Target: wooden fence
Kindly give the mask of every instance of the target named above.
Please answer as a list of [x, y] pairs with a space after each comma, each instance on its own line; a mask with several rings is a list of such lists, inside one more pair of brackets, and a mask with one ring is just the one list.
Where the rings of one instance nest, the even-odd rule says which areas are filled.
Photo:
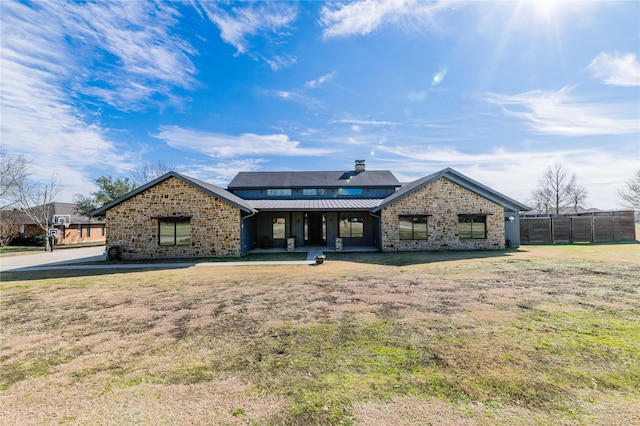
[[520, 234], [521, 244], [577, 243], [584, 242], [611, 242], [636, 240], [635, 218], [633, 211], [612, 211], [608, 212], [600, 212], [576, 214], [544, 215], [520, 215]]

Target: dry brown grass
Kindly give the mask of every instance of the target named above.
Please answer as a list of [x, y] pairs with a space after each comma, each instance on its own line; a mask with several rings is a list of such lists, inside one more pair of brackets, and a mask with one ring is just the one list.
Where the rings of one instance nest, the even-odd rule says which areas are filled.
[[45, 272], [41, 275], [3, 274], [0, 319], [2, 323], [0, 413], [3, 424], [389, 424], [640, 424], [640, 264], [640, 244], [527, 247], [508, 252], [330, 255], [323, 266], [272, 266], [224, 267], [79, 275], [73, 271]]

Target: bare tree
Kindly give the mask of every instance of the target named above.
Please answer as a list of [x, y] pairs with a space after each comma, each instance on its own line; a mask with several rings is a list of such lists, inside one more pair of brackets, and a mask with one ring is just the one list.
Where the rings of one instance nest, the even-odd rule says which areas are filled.
[[19, 235], [23, 225], [23, 215], [21, 211], [13, 210], [0, 210], [0, 247], [3, 247], [9, 244], [13, 239]]
[[585, 188], [578, 185], [576, 176], [558, 162], [553, 165], [548, 167], [538, 183], [538, 188], [532, 192], [533, 203], [539, 212], [559, 214], [562, 209], [572, 206], [577, 211], [578, 205], [586, 200], [587, 196], [587, 192]]
[[639, 211], [640, 209], [640, 170], [638, 170], [633, 177], [629, 180], [625, 182], [625, 187], [619, 190], [618, 193], [619, 198], [620, 198], [625, 206], [634, 210]]
[[30, 175], [30, 167], [31, 163], [23, 155], [10, 155], [4, 149], [0, 149], [0, 209], [8, 208], [16, 203], [20, 195], [20, 188], [24, 186]]
[[50, 251], [51, 248], [48, 236], [48, 231], [51, 224], [50, 221], [53, 214], [53, 203], [59, 194], [62, 188], [54, 177], [47, 183], [36, 183], [26, 182], [19, 188], [19, 196], [16, 203], [19, 209], [27, 215], [42, 230], [45, 235], [45, 251]]
[[143, 185], [167, 173], [175, 167], [160, 160], [153, 162], [148, 162], [142, 165], [137, 169], [132, 172], [132, 178], [134, 183], [138, 186]]

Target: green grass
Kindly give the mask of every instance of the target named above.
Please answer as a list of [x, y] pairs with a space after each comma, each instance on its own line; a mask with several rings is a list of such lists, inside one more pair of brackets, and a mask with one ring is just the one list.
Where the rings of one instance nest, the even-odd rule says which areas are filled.
[[[186, 405], [194, 410], [193, 422], [228, 424], [335, 424], [459, 424], [631, 424], [640, 422], [640, 265], [632, 261], [639, 252], [636, 244], [611, 247], [530, 247], [520, 251], [409, 253], [379, 257], [379, 253], [330, 255], [322, 267], [294, 266], [138, 271], [86, 277], [45, 277], [21, 281], [18, 274], [2, 282], [0, 320], [2, 325], [0, 392], [0, 414], [19, 423], [38, 411], [34, 423], [63, 422], [65, 418], [77, 423], [117, 422], [125, 416], [134, 423], [177, 423]], [[54, 387], [55, 394], [42, 401], [39, 396]]]

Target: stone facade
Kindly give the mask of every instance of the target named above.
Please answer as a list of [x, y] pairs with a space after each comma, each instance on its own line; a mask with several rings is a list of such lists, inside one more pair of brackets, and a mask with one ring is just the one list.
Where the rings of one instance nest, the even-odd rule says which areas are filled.
[[[108, 248], [115, 245], [122, 247], [122, 255], [124, 259], [133, 259], [159, 257], [191, 257], [214, 256], [237, 257], [241, 255], [241, 214], [240, 209], [174, 177], [170, 178], [110, 208], [106, 213], [107, 243]], [[191, 230], [191, 245], [159, 245], [159, 218], [170, 218], [189, 217]]]
[[[445, 178], [440, 178], [387, 206], [381, 210], [381, 251], [469, 249], [504, 249], [505, 245], [504, 222], [504, 208], [473, 192]], [[429, 215], [427, 219], [427, 240], [400, 240], [399, 215]], [[486, 239], [459, 239], [458, 218], [460, 214], [471, 214], [486, 215]]]

